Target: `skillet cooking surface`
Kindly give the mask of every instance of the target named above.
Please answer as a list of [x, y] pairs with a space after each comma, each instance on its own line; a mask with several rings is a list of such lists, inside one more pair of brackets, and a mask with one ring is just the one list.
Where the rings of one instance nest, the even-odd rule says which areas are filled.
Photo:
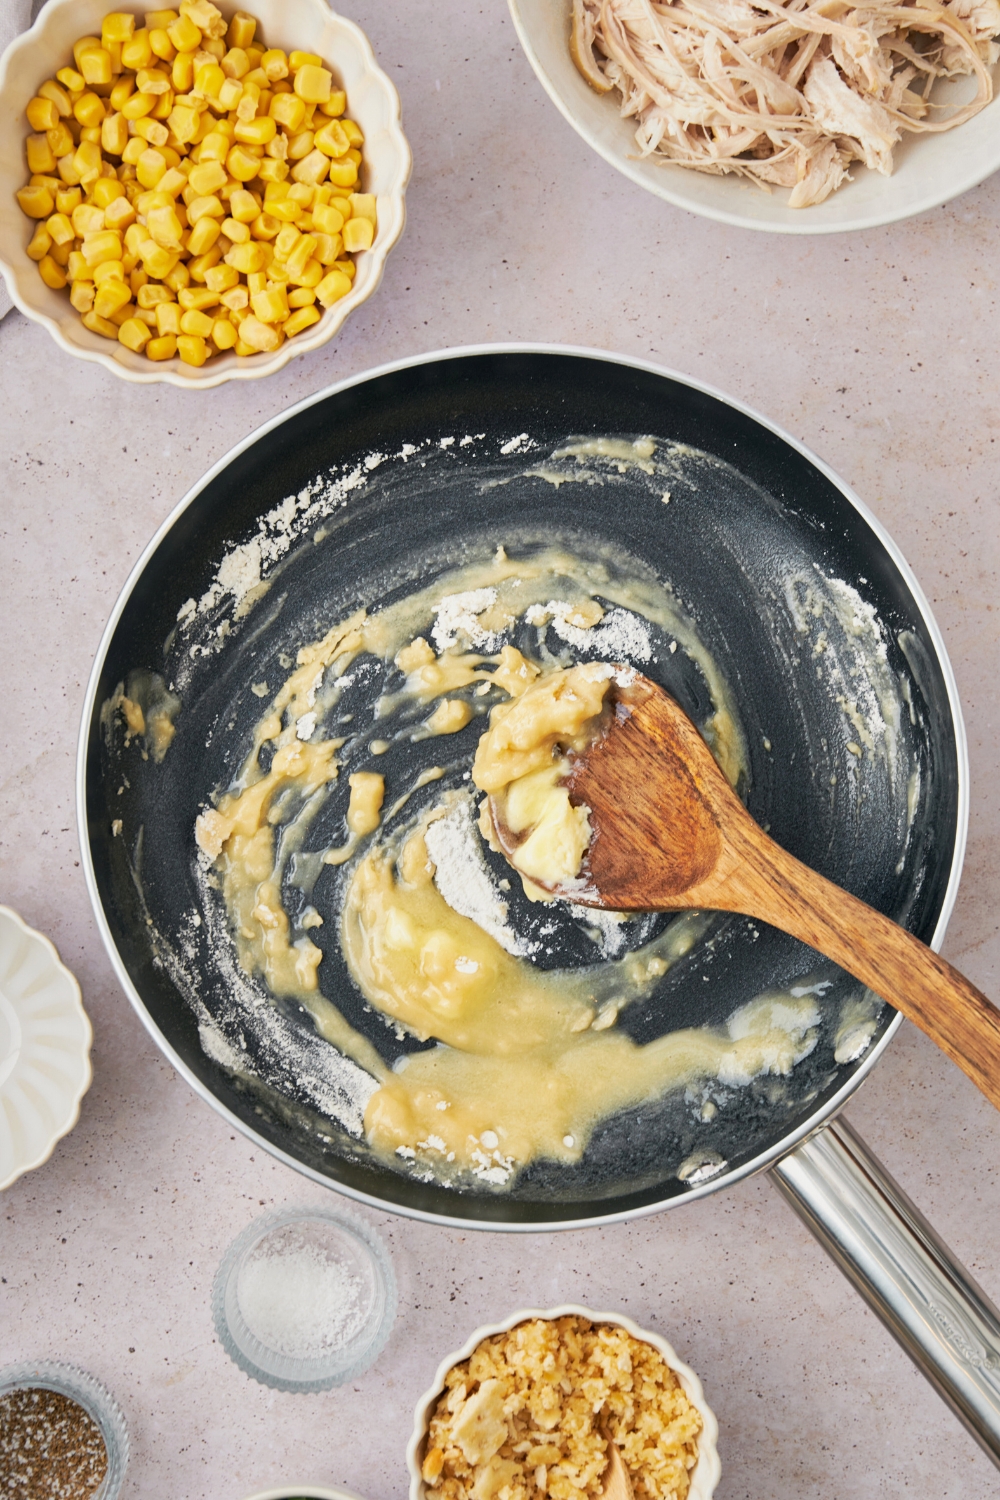
[[[958, 823], [958, 764], [947, 687], [927, 623], [898, 565], [840, 488], [781, 437], [715, 396], [642, 368], [557, 352], [499, 352], [447, 357], [387, 372], [316, 400], [261, 434], [209, 479], [161, 536], [125, 599], [94, 689], [87, 739], [86, 804], [94, 880], [112, 939], [148, 1024], [195, 1085], [261, 1141], [320, 1179], [405, 1212], [542, 1225], [630, 1212], [685, 1197], [700, 1180], [730, 1181], [814, 1120], [866, 1065], [895, 1013], [881, 1006], [868, 1051], [838, 1064], [846, 1002], [860, 987], [791, 938], [740, 917], [715, 916], [690, 953], [618, 1021], [640, 1043], [686, 1025], [719, 1024], [761, 992], [827, 979], [817, 1046], [789, 1075], [714, 1094], [714, 1119], [702, 1095], [683, 1090], [602, 1123], [578, 1167], [535, 1162], [508, 1192], [446, 1189], [379, 1163], [360, 1139], [322, 1113], [329, 1050], [298, 1003], [271, 1001], [261, 981], [234, 975], [231, 955], [201, 920], [193, 828], [199, 809], [236, 774], [265, 704], [250, 686], [281, 683], [298, 648], [361, 605], [373, 610], [466, 560], [562, 543], [584, 557], [608, 549], [670, 585], [727, 679], [742, 719], [748, 754], [747, 805], [755, 818], [795, 855], [929, 941], [947, 896]], [[181, 699], [174, 740], [160, 765], [101, 718], [101, 707], [135, 670], [160, 673]], [[342, 873], [325, 866], [312, 898], [327, 920], [311, 937], [324, 949], [320, 986], [389, 1061], [421, 1044], [398, 1036], [365, 1007], [342, 965], [334, 915]], [[876, 638], [865, 604], [877, 612], [885, 658], [879, 669], [901, 705], [895, 779], [879, 744], [867, 747], [857, 705], [833, 670]], [[562, 483], [534, 474], [568, 438], [651, 435], [661, 472], [561, 460]], [[642, 669], [665, 684], [698, 720], [709, 708], [703, 678], [685, 653], [664, 651]], [[476, 719], [446, 751], [430, 740], [385, 755], [386, 804], [412, 784], [414, 772], [478, 738]], [[371, 764], [363, 736], [307, 841], [311, 849], [341, 842], [349, 771]], [[809, 580], [834, 579], [848, 605], [843, 628], [810, 612]], [[551, 963], [593, 962], [595, 951], [579, 926], [563, 917]], [[244, 588], [260, 560], [268, 587], [240, 618], [227, 584]], [[254, 1004], [283, 1049], [240, 1020], [237, 987], [246, 1020]], [[514, 925], [539, 920], [512, 892]]]

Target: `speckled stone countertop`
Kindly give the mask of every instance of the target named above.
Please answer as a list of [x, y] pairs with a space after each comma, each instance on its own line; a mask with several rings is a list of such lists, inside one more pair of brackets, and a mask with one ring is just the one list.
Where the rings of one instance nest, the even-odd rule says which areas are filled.
[[[942, 210], [882, 231], [808, 241], [733, 231], [674, 210], [626, 182], [573, 135], [534, 80], [502, 3], [352, 0], [348, 5], [398, 86], [415, 159], [406, 230], [379, 291], [332, 344], [269, 379], [197, 393], [127, 385], [61, 353], [43, 330], [14, 313], [0, 325], [3, 660], [0, 669], [0, 898], [52, 937], [80, 980], [95, 1030], [95, 1077], [78, 1126], [47, 1162], [0, 1197], [0, 1361], [62, 1356], [96, 1373], [123, 1402], [132, 1435], [127, 1500], [235, 1500], [284, 1481], [341, 1483], [371, 1500], [396, 1500], [405, 1493], [404, 1452], [415, 1402], [442, 1356], [477, 1325], [518, 1306], [571, 1300], [622, 1310], [665, 1334], [700, 1373], [721, 1423], [722, 1499], [987, 1500], [1000, 1483], [993, 1468], [763, 1178], [657, 1218], [589, 1233], [510, 1238], [447, 1230], [370, 1214], [391, 1246], [401, 1290], [399, 1322], [377, 1366], [349, 1388], [301, 1398], [250, 1383], [215, 1343], [209, 1310], [210, 1282], [227, 1243], [264, 1207], [325, 1200], [325, 1192], [257, 1150], [196, 1097], [154, 1047], [117, 985], [99, 939], [79, 866], [73, 795], [74, 750], [84, 687], [105, 620], [135, 557], [178, 498], [236, 440], [304, 395], [382, 361], [448, 345], [515, 338], [577, 343], [648, 358], [710, 382], [761, 410], [812, 447], [856, 488], [901, 544], [933, 604], [957, 673], [970, 737], [972, 818], [965, 876], [944, 952], [988, 993], [1000, 993], [998, 733], [998, 390], [996, 253], [1000, 176]], [[905, 1025], [847, 1113], [993, 1298], [1000, 1298], [1000, 1118], [914, 1028]]]

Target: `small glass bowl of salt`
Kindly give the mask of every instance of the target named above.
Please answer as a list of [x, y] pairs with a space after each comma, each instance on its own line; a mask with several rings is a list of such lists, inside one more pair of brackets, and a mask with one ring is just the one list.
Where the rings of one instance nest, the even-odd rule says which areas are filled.
[[374, 1363], [389, 1338], [398, 1305], [396, 1283], [389, 1255], [373, 1228], [344, 1210], [319, 1207], [281, 1210], [256, 1219], [233, 1241], [216, 1274], [212, 1298], [213, 1317], [220, 1342], [237, 1365], [257, 1381], [280, 1390], [308, 1393], [327, 1389], [356, 1377]]

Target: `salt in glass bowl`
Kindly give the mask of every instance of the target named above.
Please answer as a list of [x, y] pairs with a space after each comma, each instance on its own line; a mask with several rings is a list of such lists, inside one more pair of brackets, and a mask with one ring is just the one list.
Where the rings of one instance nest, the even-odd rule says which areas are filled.
[[[397, 1288], [391, 1262], [380, 1237], [363, 1221], [343, 1209], [289, 1208], [257, 1218], [235, 1239], [218, 1269], [212, 1293], [213, 1320], [221, 1343], [234, 1362], [255, 1380], [280, 1390], [305, 1393], [318, 1392], [351, 1380], [373, 1364], [388, 1340], [397, 1312]], [[322, 1339], [319, 1277], [328, 1274], [345, 1284], [346, 1299], [353, 1304], [336, 1338]], [[293, 1283], [294, 1260], [298, 1262], [299, 1288]], [[305, 1280], [313, 1278], [311, 1291]]]
[[124, 1416], [118, 1404], [108, 1390], [91, 1375], [61, 1361], [23, 1362], [0, 1370], [0, 1398], [18, 1390], [39, 1388], [60, 1393], [81, 1406], [99, 1428], [107, 1452], [108, 1468], [104, 1479], [91, 1500], [117, 1500], [121, 1493], [129, 1455], [129, 1438]]

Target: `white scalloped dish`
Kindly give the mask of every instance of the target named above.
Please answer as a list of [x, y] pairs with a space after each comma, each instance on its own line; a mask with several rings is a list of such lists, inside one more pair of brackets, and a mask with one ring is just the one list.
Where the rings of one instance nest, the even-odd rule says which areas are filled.
[[89, 1059], [93, 1031], [82, 1003], [80, 987], [47, 938], [27, 926], [15, 912], [0, 905], [0, 1191], [10, 1186], [20, 1175], [46, 1162], [58, 1141], [76, 1125], [81, 1101], [93, 1078]]
[[[399, 98], [393, 83], [377, 65], [369, 40], [355, 23], [334, 13], [323, 0], [247, 0], [243, 8], [256, 17], [269, 45], [310, 51], [322, 56], [347, 94], [349, 112], [364, 134], [360, 189], [376, 196], [377, 231], [372, 247], [356, 255], [356, 274], [351, 291], [325, 311], [319, 321], [272, 352], [243, 357], [224, 352], [198, 369], [176, 358], [159, 363], [85, 328], [65, 292], [47, 288], [25, 250], [35, 226], [21, 211], [13, 194], [27, 181], [23, 142], [29, 131], [24, 112], [37, 87], [71, 59], [73, 42], [89, 33], [100, 33], [102, 16], [116, 8], [142, 15], [145, 8], [131, 0], [119, 7], [111, 0], [48, 0], [33, 26], [9, 47], [0, 60], [0, 263], [14, 302], [24, 314], [45, 326], [65, 352], [103, 365], [123, 379], [143, 383], [166, 381], [187, 388], [208, 388], [232, 379], [255, 379], [278, 371], [293, 358], [329, 342], [353, 310], [374, 293], [381, 279], [387, 255], [402, 233], [405, 221], [405, 192], [413, 159], [401, 127]], [[218, 0], [227, 19], [240, 6], [232, 0]]]

